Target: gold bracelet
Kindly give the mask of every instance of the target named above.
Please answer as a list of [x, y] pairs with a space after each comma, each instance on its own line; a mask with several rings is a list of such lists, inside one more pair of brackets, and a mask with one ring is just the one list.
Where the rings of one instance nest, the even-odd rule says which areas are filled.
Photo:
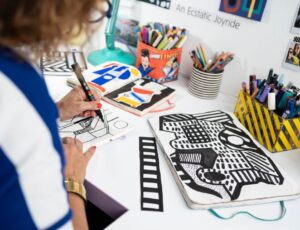
[[71, 179], [65, 179], [64, 181], [66, 188], [67, 192], [70, 192], [75, 194], [79, 196], [85, 201], [86, 201], [86, 192], [85, 188], [83, 184], [78, 182]]

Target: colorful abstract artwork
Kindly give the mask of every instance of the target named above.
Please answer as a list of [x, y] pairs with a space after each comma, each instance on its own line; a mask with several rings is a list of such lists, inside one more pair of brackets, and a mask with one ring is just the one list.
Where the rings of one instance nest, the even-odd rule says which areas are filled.
[[118, 88], [124, 85], [141, 77], [140, 73], [139, 72], [135, 67], [115, 62], [110, 63], [100, 66], [98, 70], [93, 70], [92, 72], [87, 74], [88, 76], [89, 84], [98, 89], [103, 93], [106, 93]]
[[220, 9], [218, 10], [228, 13], [247, 18], [252, 20], [261, 21], [262, 16], [264, 11], [267, 0], [221, 0]]
[[142, 111], [150, 107], [165, 98], [172, 94], [175, 90], [165, 86], [161, 85], [146, 79], [139, 79], [106, 95], [106, 98], [119, 103], [126, 106]]

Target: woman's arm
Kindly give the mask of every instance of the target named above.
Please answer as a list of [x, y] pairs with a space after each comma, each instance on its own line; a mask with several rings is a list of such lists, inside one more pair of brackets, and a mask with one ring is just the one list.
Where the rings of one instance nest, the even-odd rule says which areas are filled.
[[87, 165], [89, 161], [95, 152], [96, 147], [89, 148], [87, 152], [83, 153], [82, 150], [82, 143], [78, 140], [71, 138], [63, 138], [63, 145], [66, 158], [66, 166], [64, 170], [64, 175], [68, 184], [68, 182], [75, 184], [77, 186], [81, 186], [84, 190], [83, 194], [79, 192], [73, 192], [77, 189], [69, 189], [69, 186], [67, 186], [68, 195], [70, 206], [73, 212], [73, 216], [72, 221], [75, 229], [88, 229], [88, 225], [85, 210], [85, 199], [83, 198], [85, 195], [85, 191], [83, 183], [85, 178]]

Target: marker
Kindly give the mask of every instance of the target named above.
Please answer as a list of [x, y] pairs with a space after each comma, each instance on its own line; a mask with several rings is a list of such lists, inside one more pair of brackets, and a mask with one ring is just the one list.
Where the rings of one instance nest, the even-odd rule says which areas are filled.
[[[86, 96], [89, 101], [95, 101], [95, 97], [93, 96], [92, 92], [89, 87], [85, 80], [77, 63], [74, 64], [70, 66], [72, 67], [72, 68], [75, 73], [76, 76], [81, 85], [84, 92], [85, 92]], [[96, 113], [99, 117], [103, 123], [105, 123], [103, 115], [100, 109], [95, 111]]]
[[250, 91], [250, 95], [252, 95], [256, 88], [256, 75], [250, 75], [249, 86]]
[[181, 38], [175, 46], [177, 48], [181, 48], [185, 42], [187, 38], [187, 36], [185, 35], [181, 37]]
[[200, 45], [200, 49], [202, 53], [205, 63], [206, 66], [208, 63], [207, 57], [204, 49], [202, 45]]
[[276, 97], [275, 92], [270, 92], [268, 95], [268, 108], [271, 112], [272, 111], [276, 109]]
[[163, 37], [161, 33], [162, 32], [158, 32], [158, 36], [157, 37], [153, 43], [152, 45], [155, 49], [156, 48], [162, 39]]
[[256, 98], [258, 101], [260, 97], [263, 92], [265, 87], [266, 79], [264, 79], [261, 84], [259, 88], [259, 92], [257, 94], [255, 98]]
[[271, 86], [270, 85], [266, 85], [259, 99], [259, 100], [261, 103], [265, 103], [266, 100], [271, 89]]
[[164, 36], [163, 40], [160, 42], [157, 48], [157, 49], [162, 50], [162, 48], [163, 48], [168, 44], [169, 40], [167, 37], [168, 36]]

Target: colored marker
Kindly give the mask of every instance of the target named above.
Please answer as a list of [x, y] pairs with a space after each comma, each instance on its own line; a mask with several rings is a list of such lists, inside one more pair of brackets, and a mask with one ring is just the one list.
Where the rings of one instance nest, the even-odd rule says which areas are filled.
[[[81, 85], [84, 92], [85, 92], [86, 96], [89, 101], [95, 101], [95, 98], [92, 93], [82, 74], [78, 64], [76, 63], [70, 66], [72, 67], [72, 68], [75, 73], [76, 76]], [[95, 111], [96, 113], [99, 117], [103, 123], [105, 123], [103, 114], [102, 113], [100, 109]]]

